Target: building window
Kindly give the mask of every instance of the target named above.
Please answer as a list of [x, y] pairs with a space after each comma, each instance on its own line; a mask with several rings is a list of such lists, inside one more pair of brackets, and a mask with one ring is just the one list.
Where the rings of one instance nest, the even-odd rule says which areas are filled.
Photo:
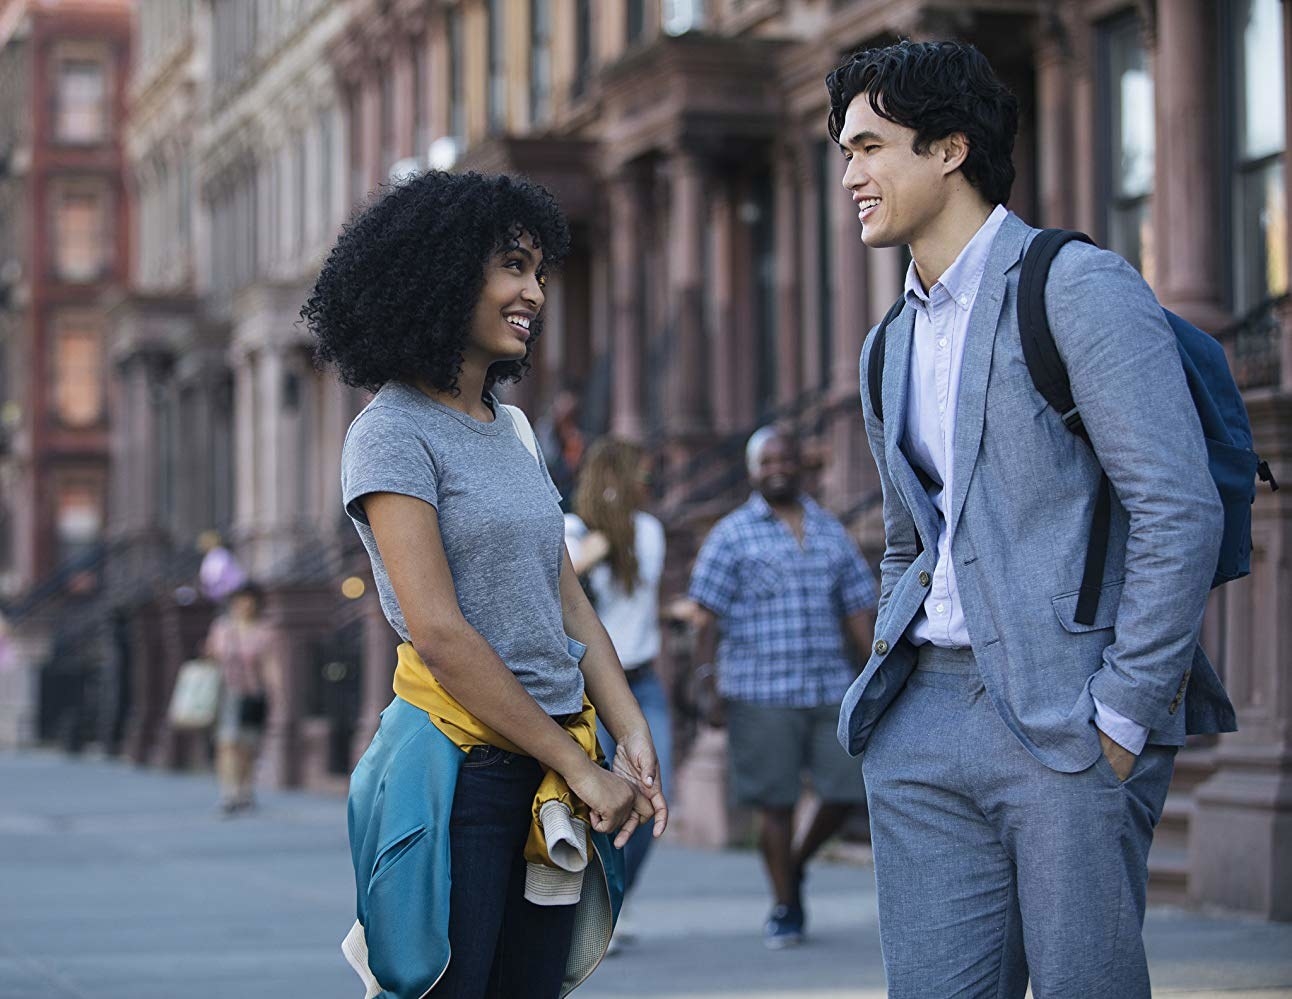
[[577, 98], [585, 93], [591, 78], [593, 57], [593, 30], [591, 0], [576, 0], [575, 13], [575, 64], [572, 82], [572, 95]]
[[1243, 313], [1288, 291], [1287, 220], [1283, 165], [1285, 145], [1283, 14], [1279, 0], [1236, 0], [1230, 6], [1231, 22], [1229, 32], [1233, 53], [1235, 104], [1231, 118], [1235, 132], [1230, 148], [1234, 151], [1233, 174], [1233, 294], [1235, 311]]
[[106, 66], [99, 60], [67, 59], [58, 63], [56, 135], [60, 141], [71, 143], [93, 143], [103, 141], [106, 137], [108, 129]]
[[703, 0], [663, 0], [662, 17], [662, 28], [666, 34], [677, 36], [700, 28], [703, 22], [704, 10]]
[[644, 0], [628, 0], [626, 14], [626, 40], [629, 47], [642, 39], [645, 29], [645, 5]]
[[488, 42], [488, 129], [490, 133], [502, 132], [506, 127], [507, 112], [506, 95], [506, 39], [502, 0], [488, 0], [487, 8], [488, 20], [487, 38]]
[[96, 191], [64, 191], [57, 200], [55, 214], [56, 266], [58, 277], [66, 281], [85, 282], [97, 280], [104, 271], [106, 240], [103, 197]]
[[466, 116], [464, 74], [464, 35], [462, 15], [459, 8], [453, 7], [447, 13], [447, 24], [449, 71], [449, 113], [451, 134], [456, 141], [459, 151], [464, 147], [466, 135]]
[[57, 328], [53, 340], [53, 397], [54, 415], [60, 424], [74, 428], [94, 426], [102, 420], [104, 404], [101, 340], [101, 333], [96, 324], [85, 319], [64, 320]]
[[532, 125], [540, 125], [546, 122], [550, 114], [551, 80], [551, 0], [531, 0], [530, 99], [530, 120]]
[[1155, 146], [1154, 92], [1140, 22], [1134, 15], [1109, 21], [1101, 27], [1100, 48], [1104, 120], [1106, 210], [1105, 208], [1105, 244], [1135, 266], [1151, 284], [1154, 275], [1150, 206], [1153, 185]]

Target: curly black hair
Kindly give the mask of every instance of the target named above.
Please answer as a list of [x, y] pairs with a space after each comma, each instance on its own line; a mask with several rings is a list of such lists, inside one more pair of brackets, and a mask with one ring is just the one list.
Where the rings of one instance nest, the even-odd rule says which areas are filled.
[[[564, 215], [548, 190], [519, 177], [431, 171], [383, 188], [343, 228], [300, 315], [315, 337], [317, 362], [334, 364], [343, 383], [375, 391], [388, 381], [422, 381], [455, 395], [473, 311], [483, 290], [486, 261], [526, 233], [543, 252], [543, 271], [557, 267], [569, 252], [570, 234]], [[529, 368], [529, 353], [541, 332], [541, 314], [532, 323], [525, 358], [493, 364], [486, 379], [485, 392], [501, 381], [517, 381]]]
[[875, 114], [916, 132], [913, 150], [923, 156], [931, 143], [957, 132], [965, 135], [970, 149], [961, 168], [967, 181], [992, 205], [1007, 202], [1015, 176], [1012, 154], [1020, 111], [1016, 97], [995, 75], [987, 59], [973, 45], [951, 41], [918, 43], [905, 40], [888, 46], [858, 52], [846, 58], [825, 80], [830, 99], [828, 127], [832, 140], [839, 142], [847, 107], [860, 94], [866, 94]]

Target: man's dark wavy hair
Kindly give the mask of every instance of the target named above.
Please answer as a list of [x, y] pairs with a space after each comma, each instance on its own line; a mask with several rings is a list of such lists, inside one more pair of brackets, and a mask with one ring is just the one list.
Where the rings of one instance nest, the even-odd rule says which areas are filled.
[[[483, 290], [486, 261], [527, 233], [543, 252], [543, 270], [556, 268], [569, 252], [570, 234], [563, 214], [551, 194], [535, 183], [507, 175], [455, 174], [431, 171], [383, 189], [344, 226], [300, 315], [315, 337], [317, 361], [334, 364], [344, 383], [374, 391], [389, 381], [421, 381], [455, 395], [473, 312]], [[541, 314], [532, 324], [525, 358], [493, 364], [486, 379], [486, 392], [500, 381], [518, 381], [529, 368], [529, 353], [541, 332]]]
[[998, 80], [986, 58], [973, 45], [957, 42], [902, 42], [849, 55], [825, 80], [830, 99], [828, 126], [832, 140], [839, 143], [847, 108], [856, 96], [865, 93], [875, 114], [916, 132], [913, 150], [923, 156], [933, 142], [958, 132], [967, 137], [969, 150], [961, 169], [967, 181], [991, 204], [1007, 202], [1015, 176], [1012, 154], [1019, 118], [1018, 99]]

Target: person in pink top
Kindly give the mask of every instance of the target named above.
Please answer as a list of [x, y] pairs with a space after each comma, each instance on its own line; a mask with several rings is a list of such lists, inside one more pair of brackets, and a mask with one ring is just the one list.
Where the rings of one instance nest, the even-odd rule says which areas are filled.
[[213, 622], [206, 644], [206, 654], [220, 663], [223, 691], [217, 730], [217, 773], [220, 784], [222, 810], [229, 815], [254, 806], [253, 776], [268, 713], [268, 689], [273, 667], [270, 630], [261, 618], [263, 592], [253, 583], [245, 582], [230, 595], [227, 611]]

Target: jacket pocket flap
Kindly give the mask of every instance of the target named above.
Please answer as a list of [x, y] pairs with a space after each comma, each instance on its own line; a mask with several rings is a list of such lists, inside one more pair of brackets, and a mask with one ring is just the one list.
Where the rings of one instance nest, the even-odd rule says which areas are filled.
[[1101, 589], [1099, 601], [1093, 624], [1076, 623], [1075, 617], [1080, 591], [1073, 591], [1055, 596], [1051, 601], [1062, 628], [1071, 633], [1081, 633], [1114, 627], [1122, 593], [1124, 580], [1106, 583]]
[[426, 825], [420, 825], [398, 836], [377, 852], [369, 882], [369, 886], [389, 870], [400, 859], [404, 856], [426, 836]]

